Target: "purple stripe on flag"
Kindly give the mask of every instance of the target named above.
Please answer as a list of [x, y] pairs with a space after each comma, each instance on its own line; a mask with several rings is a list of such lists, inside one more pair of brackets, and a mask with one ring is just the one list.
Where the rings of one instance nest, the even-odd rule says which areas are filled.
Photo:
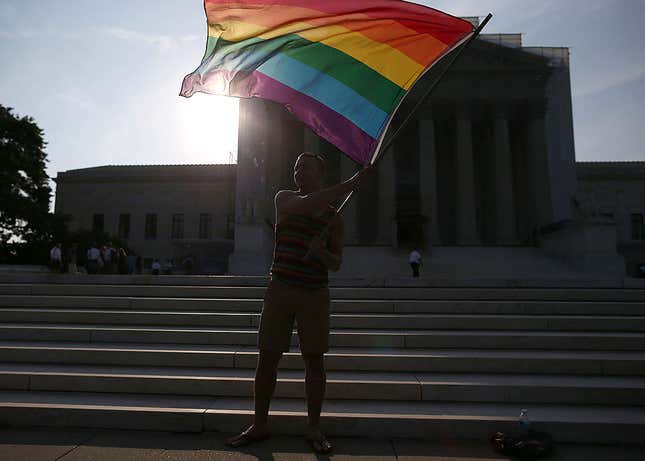
[[317, 134], [337, 147], [361, 165], [369, 164], [377, 141], [346, 118], [318, 101], [283, 84], [257, 71], [253, 72], [239, 72], [222, 70], [208, 73], [200, 78], [198, 73], [187, 76], [184, 82], [181, 94], [188, 97], [197, 92], [203, 92], [213, 94], [221, 94], [246, 98], [255, 97], [272, 100], [284, 105], [300, 120], [306, 124]]

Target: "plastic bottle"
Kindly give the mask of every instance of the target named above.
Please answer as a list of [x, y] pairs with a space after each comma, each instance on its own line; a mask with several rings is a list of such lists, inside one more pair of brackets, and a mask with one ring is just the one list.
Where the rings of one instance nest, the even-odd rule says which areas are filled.
[[526, 409], [522, 409], [519, 418], [518, 422], [519, 424], [520, 432], [524, 435], [528, 434], [531, 430], [531, 422], [528, 415], [528, 410]]

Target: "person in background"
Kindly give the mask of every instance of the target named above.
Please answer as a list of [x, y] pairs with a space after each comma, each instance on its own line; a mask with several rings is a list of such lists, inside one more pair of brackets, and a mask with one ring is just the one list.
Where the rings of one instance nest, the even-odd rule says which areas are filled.
[[134, 274], [136, 270], [136, 267], [137, 255], [132, 251], [131, 250], [127, 257], [128, 270], [128, 274]]
[[103, 267], [103, 272], [106, 274], [113, 274], [115, 271], [115, 266], [116, 252], [112, 246], [112, 242], [107, 242], [103, 247], [101, 253], [102, 258], [104, 266]]
[[128, 260], [128, 256], [126, 252], [123, 248], [119, 248], [117, 255], [118, 273], [122, 275], [127, 275], [129, 270]]
[[172, 259], [168, 258], [167, 258], [163, 266], [163, 274], [166, 275], [172, 275], [172, 273], [174, 265]]
[[419, 278], [419, 269], [422, 264], [422, 259], [420, 251], [417, 249], [413, 249], [409, 255], [409, 262], [412, 268], [414, 278]]
[[68, 252], [68, 258], [67, 256], [68, 264], [68, 273], [73, 274], [77, 274], [78, 272], [77, 262], [78, 254], [78, 243], [73, 243], [70, 248]]
[[87, 265], [86, 269], [88, 274], [97, 274], [101, 265], [101, 256], [100, 251], [97, 247], [96, 243], [92, 243], [91, 247], [87, 251], [86, 257], [87, 261]]
[[181, 262], [184, 267], [185, 272], [187, 275], [191, 275], [193, 270], [193, 259], [192, 254], [188, 254], [188, 256]]
[[61, 244], [57, 243], [50, 251], [50, 266], [52, 271], [56, 273], [60, 273], [62, 269], [62, 253]]
[[137, 255], [136, 260], [136, 273], [139, 274], [143, 274], [143, 259], [141, 255]]
[[151, 268], [152, 270], [152, 275], [159, 275], [160, 273], [161, 266], [158, 260], [158, 259], [155, 258], [153, 261]]

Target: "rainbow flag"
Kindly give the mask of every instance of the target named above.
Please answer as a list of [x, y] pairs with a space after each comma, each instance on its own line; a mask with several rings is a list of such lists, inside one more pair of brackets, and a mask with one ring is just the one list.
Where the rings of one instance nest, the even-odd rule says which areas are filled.
[[305, 124], [357, 162], [364, 165], [369, 162], [390, 119], [404, 96], [427, 69], [475, 32], [473, 24], [419, 4], [393, 0], [204, 0], [208, 24], [208, 39], [206, 51], [200, 66], [183, 80], [181, 95], [187, 97], [199, 92], [247, 98], [258, 97], [282, 103]]

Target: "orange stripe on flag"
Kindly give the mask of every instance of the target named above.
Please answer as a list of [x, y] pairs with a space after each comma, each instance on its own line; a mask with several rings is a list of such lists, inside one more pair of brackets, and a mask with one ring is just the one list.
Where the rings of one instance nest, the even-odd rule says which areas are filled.
[[447, 47], [445, 43], [428, 34], [421, 34], [400, 24], [394, 20], [388, 19], [374, 19], [363, 13], [352, 13], [333, 16], [314, 9], [292, 6], [245, 5], [245, 8], [238, 8], [239, 4], [222, 4], [206, 3], [206, 10], [209, 23], [213, 24], [223, 21], [239, 21], [259, 25], [269, 29], [276, 28], [283, 28], [291, 23], [304, 23], [312, 27], [317, 28], [328, 26], [339, 26], [362, 35], [371, 40], [385, 44], [403, 53], [424, 67], [433, 62], [437, 55], [441, 54]]

